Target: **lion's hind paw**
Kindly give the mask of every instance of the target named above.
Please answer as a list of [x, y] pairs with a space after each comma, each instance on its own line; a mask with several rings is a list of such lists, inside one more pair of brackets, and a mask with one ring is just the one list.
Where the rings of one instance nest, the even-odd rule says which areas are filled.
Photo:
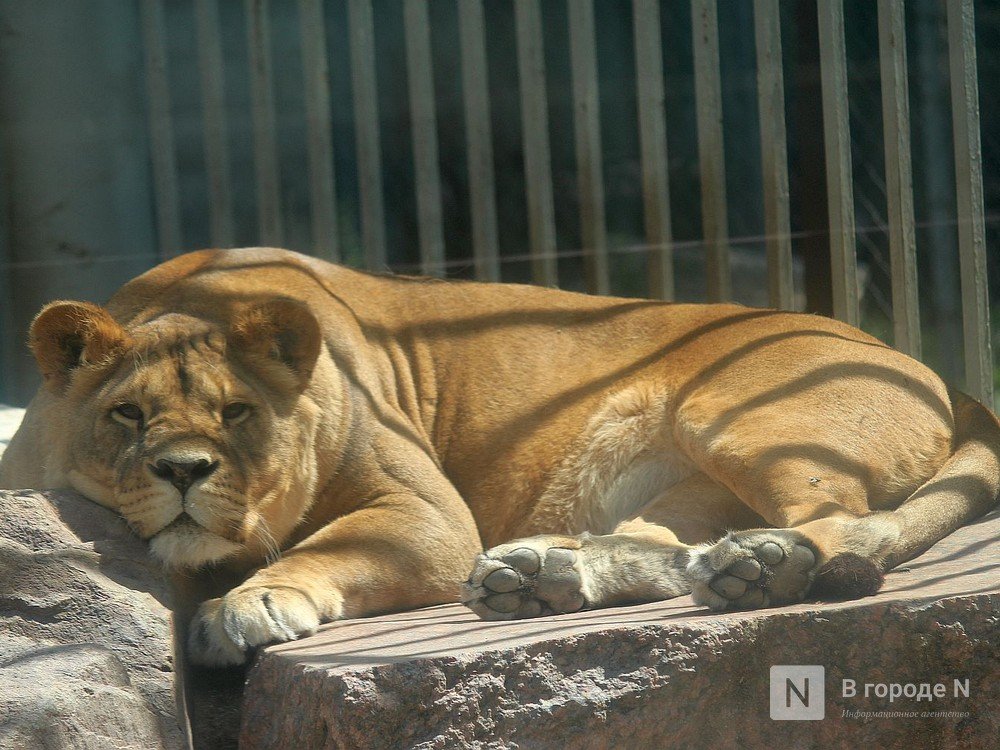
[[494, 548], [478, 556], [469, 578], [462, 588], [462, 602], [484, 619], [493, 620], [521, 619], [547, 614], [575, 612], [585, 605], [582, 584], [580, 551], [552, 544], [542, 538], [522, 540]]
[[695, 602], [715, 610], [734, 609], [753, 609], [802, 601], [815, 577], [817, 558], [815, 551], [802, 534], [790, 529], [774, 529], [731, 533], [715, 543], [703, 545], [691, 551], [687, 571], [692, 583], [692, 596]]

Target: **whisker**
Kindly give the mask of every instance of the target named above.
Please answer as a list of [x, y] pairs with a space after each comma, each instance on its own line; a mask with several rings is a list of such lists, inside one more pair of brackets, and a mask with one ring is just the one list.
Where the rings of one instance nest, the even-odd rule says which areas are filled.
[[273, 564], [282, 557], [282, 553], [278, 544], [267, 524], [264, 518], [260, 515], [256, 513], [256, 522], [252, 528], [253, 533], [265, 548], [266, 553], [265, 558], [267, 565]]

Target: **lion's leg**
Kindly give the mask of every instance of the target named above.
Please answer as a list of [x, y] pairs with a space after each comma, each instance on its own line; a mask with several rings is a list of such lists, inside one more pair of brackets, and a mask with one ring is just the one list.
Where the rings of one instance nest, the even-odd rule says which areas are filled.
[[543, 535], [522, 539], [495, 547], [477, 557], [473, 570], [462, 590], [462, 601], [482, 618], [492, 620], [520, 619], [548, 614], [559, 614], [631, 601], [648, 601], [668, 598], [689, 592], [684, 569], [687, 547], [676, 542], [672, 544], [614, 534], [594, 535], [585, 533], [577, 536]]
[[325, 526], [222, 597], [202, 602], [192, 621], [188, 639], [188, 650], [195, 663], [218, 665], [243, 663], [249, 650], [264, 644], [291, 640], [313, 632], [321, 622], [442, 603], [456, 600], [458, 583], [481, 545], [471, 515], [453, 490], [449, 497], [443, 489], [438, 503], [404, 493], [383, 496]]
[[747, 508], [730, 491], [699, 473], [674, 485], [645, 506], [639, 514], [618, 524], [611, 535], [539, 535], [496, 546], [479, 556], [461, 595], [464, 603], [485, 619], [513, 619], [611, 606], [629, 602], [658, 601], [690, 592], [686, 569], [690, 546], [717, 537], [725, 528], [760, 524], [760, 519]]
[[823, 474], [822, 483], [841, 489], [839, 495], [799, 501], [801, 477], [811, 470], [792, 461], [765, 467], [736, 467], [731, 482], [739, 489], [743, 500], [760, 512], [763, 522], [753, 527], [742, 526], [709, 543], [692, 548], [688, 568], [694, 601], [716, 610], [758, 608], [799, 602], [816, 587], [817, 578], [832, 571], [827, 567], [835, 558], [844, 563], [843, 553], [852, 552], [849, 568], [840, 576], [832, 574], [825, 580], [832, 583], [834, 578], [854, 579], [854, 590], [843, 592], [849, 596], [861, 596], [879, 589], [882, 575], [871, 562], [884, 554], [896, 533], [893, 525], [885, 521], [884, 514], [870, 514], [863, 486], [848, 475], [829, 470]]
[[[841, 512], [784, 528], [760, 528], [730, 533], [715, 542], [698, 546], [691, 551], [688, 570], [692, 583], [692, 594], [695, 601], [716, 610], [757, 608], [800, 602], [807, 594], [838, 599], [862, 597], [873, 594], [882, 586], [884, 571], [901, 561], [894, 556], [901, 545], [901, 533], [911, 516], [927, 514], [928, 505], [918, 499], [914, 504], [906, 503], [898, 510], [857, 515]], [[931, 543], [959, 525], [949, 518], [938, 533], [924, 535]]]
[[1000, 426], [988, 411], [971, 400], [953, 394], [954, 429], [947, 425], [948, 406], [910, 383], [905, 388], [880, 378], [849, 385], [833, 374], [810, 382], [804, 392], [775, 387], [751, 399], [752, 409], [734, 392], [705, 391], [692, 397], [678, 410], [675, 432], [686, 454], [706, 473], [729, 486], [772, 527], [737, 532], [692, 550], [689, 570], [694, 600], [715, 609], [757, 607], [797, 602], [810, 594], [827, 598], [854, 598], [878, 591], [884, 571], [918, 553], [996, 503]]
[[[962, 492], [964, 487], [978, 482], [946, 473], [936, 477], [894, 511], [870, 511], [863, 493], [845, 494], [835, 501], [774, 504], [765, 518], [771, 526], [729, 533], [717, 541], [693, 548], [688, 568], [694, 601], [716, 610], [767, 607], [799, 602], [809, 594], [833, 598], [856, 598], [876, 593], [883, 583], [883, 571], [911, 557], [979, 513], [987, 506], [972, 508], [968, 499], [978, 494]], [[787, 483], [780, 476], [772, 480], [772, 492], [779, 497], [794, 497], [791, 485], [802, 473], [789, 471]], [[847, 486], [850, 478], [828, 471], [822, 480], [834, 486]], [[760, 503], [760, 496], [753, 496], [754, 483], [748, 478], [744, 484], [751, 503]]]
[[692, 550], [689, 568], [695, 600], [714, 609], [767, 606], [799, 601], [808, 594], [834, 598], [855, 598], [876, 593], [881, 586], [883, 572], [920, 554], [944, 536], [996, 506], [1000, 483], [1000, 452], [997, 447], [1000, 430], [995, 418], [977, 404], [963, 403], [956, 449], [936, 474], [893, 510], [853, 512], [838, 504], [828, 502], [812, 506], [787, 507], [781, 513], [789, 528], [758, 529], [730, 534], [715, 543], [702, 545]]

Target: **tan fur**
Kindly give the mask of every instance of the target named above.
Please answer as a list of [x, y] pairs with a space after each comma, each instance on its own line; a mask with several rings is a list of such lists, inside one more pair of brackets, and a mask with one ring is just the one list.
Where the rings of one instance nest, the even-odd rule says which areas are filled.
[[[950, 394], [933, 372], [854, 328], [824, 318], [722, 305], [677, 305], [579, 295], [530, 287], [373, 276], [284, 251], [261, 249], [191, 253], [168, 262], [125, 285], [105, 307], [57, 302], [41, 312], [32, 328], [31, 344], [46, 379], [0, 465], [0, 486], [70, 487], [119, 512], [181, 576], [245, 578], [224, 596], [206, 601], [195, 616], [190, 639], [194, 659], [219, 664], [242, 661], [250, 647], [311, 632], [321, 621], [461, 599], [484, 617], [515, 617], [693, 593], [711, 607], [762, 606], [801, 599], [827, 562], [849, 551], [883, 569], [903, 561], [995, 503], [1000, 479], [1000, 428], [991, 413], [961, 394]], [[184, 495], [166, 466], [192, 467], [198, 474]], [[222, 410], [242, 402], [251, 410], [229, 421]], [[141, 423], [121, 414], [122, 403], [141, 408]]]

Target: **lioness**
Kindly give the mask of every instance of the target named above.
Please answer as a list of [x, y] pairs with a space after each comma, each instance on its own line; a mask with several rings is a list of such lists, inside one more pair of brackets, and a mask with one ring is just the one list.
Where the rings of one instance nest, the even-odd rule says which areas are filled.
[[525, 286], [377, 276], [274, 248], [194, 252], [171, 260], [126, 284], [105, 306], [59, 301], [43, 308], [31, 327], [30, 344], [45, 380], [2, 461], [0, 487], [71, 488], [122, 514], [160, 560], [177, 569], [235, 568], [250, 576], [233, 589], [200, 605], [190, 629], [189, 650], [196, 662], [221, 665], [242, 662], [251, 647], [308, 634], [324, 621], [457, 600], [487, 619], [518, 618], [691, 594], [712, 609], [763, 607], [798, 601], [820, 583], [841, 583], [854, 596], [878, 589], [881, 574], [993, 506], [1000, 490], [1000, 424], [984, 406], [945, 387], [931, 370], [848, 325], [820, 317], [727, 305], [687, 305], [597, 297]]

